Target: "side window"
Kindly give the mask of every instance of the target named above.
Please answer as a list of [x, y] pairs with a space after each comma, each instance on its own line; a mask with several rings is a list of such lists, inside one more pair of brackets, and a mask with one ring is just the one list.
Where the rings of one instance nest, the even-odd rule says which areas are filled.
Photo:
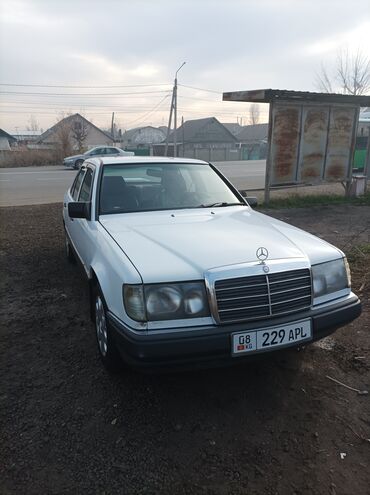
[[81, 183], [86, 170], [84, 167], [82, 170], [81, 168], [77, 175], [71, 189], [71, 194], [74, 201], [77, 201], [77, 198]]
[[107, 148], [107, 154], [118, 154], [118, 152], [117, 148]]
[[79, 201], [86, 202], [90, 200], [92, 185], [93, 172], [92, 169], [88, 168], [85, 175], [81, 188], [79, 196]]
[[98, 148], [96, 149], [91, 152], [90, 151], [90, 156], [102, 155], [105, 154], [105, 148]]

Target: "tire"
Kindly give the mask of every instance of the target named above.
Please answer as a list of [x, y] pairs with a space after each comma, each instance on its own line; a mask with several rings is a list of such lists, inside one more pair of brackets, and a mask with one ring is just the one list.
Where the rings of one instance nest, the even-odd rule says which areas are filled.
[[69, 263], [74, 264], [76, 263], [76, 259], [72, 248], [69, 242], [67, 235], [65, 233], [65, 244], [66, 256]]
[[84, 160], [76, 160], [76, 161], [73, 168], [77, 170], [79, 170], [80, 169], [82, 165]]
[[106, 314], [107, 311], [105, 301], [100, 288], [97, 284], [93, 291], [93, 301], [94, 323], [99, 354], [105, 368], [109, 371], [115, 373], [119, 372], [122, 368], [122, 361], [113, 338]]

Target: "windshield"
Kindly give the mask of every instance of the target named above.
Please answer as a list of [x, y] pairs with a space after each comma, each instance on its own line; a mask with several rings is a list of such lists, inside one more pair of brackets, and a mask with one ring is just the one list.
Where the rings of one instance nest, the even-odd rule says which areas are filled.
[[148, 163], [144, 164], [110, 165], [105, 165], [103, 169], [100, 197], [100, 213], [103, 214], [189, 208], [195, 208], [217, 206], [227, 206], [233, 204], [245, 204], [234, 194], [220, 177], [209, 165], [193, 164], [153, 164]]

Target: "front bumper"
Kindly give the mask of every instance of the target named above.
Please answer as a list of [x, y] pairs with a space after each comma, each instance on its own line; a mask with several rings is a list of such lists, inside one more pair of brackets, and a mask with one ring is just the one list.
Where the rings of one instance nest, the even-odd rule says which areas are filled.
[[[109, 323], [117, 346], [124, 361], [130, 366], [142, 368], [179, 367], [209, 367], [242, 363], [256, 356], [256, 354], [231, 357], [231, 333], [262, 329], [271, 326], [280, 326], [307, 318], [311, 318], [313, 338], [308, 344], [324, 337], [357, 318], [361, 313], [361, 302], [353, 293], [346, 300], [324, 307], [297, 313], [286, 316], [250, 322], [219, 326], [206, 326], [155, 334], [154, 332], [140, 334], [129, 329], [113, 315], [108, 312]], [[287, 348], [286, 347], [259, 353], [258, 355], [265, 355], [269, 352], [278, 352]], [[297, 343], [291, 347], [298, 347], [303, 344]]]

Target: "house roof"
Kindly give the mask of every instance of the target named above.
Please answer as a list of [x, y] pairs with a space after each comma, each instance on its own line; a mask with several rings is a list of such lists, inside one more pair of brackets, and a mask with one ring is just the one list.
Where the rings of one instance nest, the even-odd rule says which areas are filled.
[[57, 123], [47, 130], [39, 137], [38, 142], [41, 142], [45, 140], [49, 136], [55, 132], [60, 124], [63, 122], [67, 122], [76, 118], [76, 117], [82, 120], [87, 124], [103, 134], [108, 138], [113, 141], [113, 139], [111, 135], [94, 125], [94, 124], [78, 113], [76, 113], [66, 117]]
[[259, 142], [268, 138], [268, 126], [267, 122], [262, 124], [259, 124], [243, 126], [242, 131], [238, 134], [237, 138], [239, 142], [246, 142], [244, 143], [253, 142]]
[[144, 129], [154, 129], [155, 131], [164, 133], [165, 132], [161, 129], [156, 127], [150, 126], [141, 126], [143, 127], [139, 127], [131, 129], [130, 129], [124, 132], [123, 137], [125, 139], [129, 139], [133, 136], [138, 132], [142, 131]]
[[[222, 129], [226, 137], [228, 137], [229, 141], [237, 142], [235, 136], [221, 123], [214, 117], [209, 117], [207, 118], [192, 120], [185, 121], [177, 130], [177, 142], [192, 142], [199, 141], [199, 136], [202, 132], [205, 127], [211, 124], [215, 124], [218, 128]], [[172, 131], [169, 137], [169, 142], [172, 143], [174, 134]], [[207, 136], [205, 135], [203, 139], [201, 139], [202, 143], [207, 141]], [[210, 142], [214, 142], [211, 139]], [[222, 142], [218, 139], [217, 141]]]
[[222, 125], [228, 129], [234, 136], [238, 136], [239, 133], [243, 130], [243, 126], [237, 123], [222, 123]]
[[35, 139], [41, 136], [41, 131], [24, 130], [20, 130], [18, 131], [12, 135], [16, 140], [21, 140], [28, 137], [29, 138], [33, 138]]
[[16, 138], [9, 134], [5, 131], [2, 129], [0, 129], [0, 137], [4, 137], [5, 138], [9, 140], [7, 141], [15, 142], [16, 140]]

